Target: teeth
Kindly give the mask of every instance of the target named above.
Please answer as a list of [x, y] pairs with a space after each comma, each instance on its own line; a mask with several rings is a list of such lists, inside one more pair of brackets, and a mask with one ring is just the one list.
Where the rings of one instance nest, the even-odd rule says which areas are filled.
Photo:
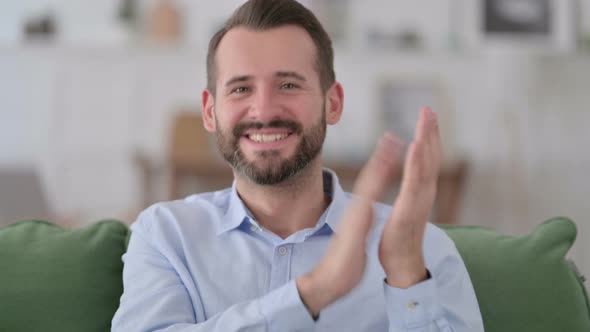
[[251, 140], [255, 141], [256, 142], [271, 142], [279, 140], [286, 138], [289, 134], [273, 134], [269, 135], [263, 134], [253, 134], [249, 136]]

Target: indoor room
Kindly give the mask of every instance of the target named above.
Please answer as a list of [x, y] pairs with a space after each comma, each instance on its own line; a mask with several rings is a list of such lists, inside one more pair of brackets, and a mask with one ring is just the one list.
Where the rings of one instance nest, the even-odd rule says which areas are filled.
[[[576, 226], [567, 231], [574, 244], [565, 257], [574, 264], [579, 280], [590, 273], [590, 176], [590, 108], [590, 0], [301, 0], [317, 17], [332, 40], [336, 81], [342, 84], [345, 97], [339, 122], [328, 126], [322, 152], [323, 165], [336, 173], [345, 191], [350, 190], [383, 133], [392, 132], [403, 141], [403, 150], [415, 139], [415, 129], [422, 108], [428, 105], [437, 116], [443, 153], [436, 183], [437, 192], [428, 220], [444, 228], [470, 226], [493, 231], [503, 241], [524, 238], [553, 217], [569, 218]], [[193, 195], [232, 187], [233, 171], [219, 152], [216, 137], [203, 124], [203, 91], [207, 86], [206, 58], [210, 39], [243, 0], [106, 0], [100, 1], [28, 0], [0, 2], [0, 250], [4, 231], [20, 220], [43, 220], [60, 227], [65, 232], [89, 229], [102, 220], [114, 220], [126, 228], [135, 223], [140, 213], [157, 202], [177, 200]], [[399, 181], [390, 185], [380, 201], [393, 205], [400, 192]], [[493, 330], [486, 317], [480, 300], [486, 330]], [[111, 291], [120, 295], [120, 286]]]

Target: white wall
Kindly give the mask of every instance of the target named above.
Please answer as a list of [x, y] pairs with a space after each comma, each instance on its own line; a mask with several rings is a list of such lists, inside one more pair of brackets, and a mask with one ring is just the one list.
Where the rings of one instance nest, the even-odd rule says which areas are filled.
[[[589, 207], [586, 201], [590, 194], [588, 182], [590, 132], [586, 130], [590, 117], [587, 107], [590, 103], [590, 55], [574, 53], [550, 55], [502, 48], [473, 49], [469, 0], [430, 1], [372, 0], [351, 2], [349, 38], [336, 48], [336, 72], [346, 92], [345, 114], [341, 123], [329, 131], [326, 153], [329, 159], [363, 161], [379, 133], [377, 83], [382, 78], [429, 78], [440, 83], [448, 97], [448, 109], [444, 110], [447, 155], [467, 157], [472, 164], [460, 222], [488, 226], [509, 233], [524, 233], [552, 215], [567, 215], [577, 221], [580, 235], [572, 254], [586, 273], [590, 272], [590, 259], [582, 254], [590, 249]], [[184, 105], [198, 105], [204, 81], [204, 58], [207, 40], [213, 29], [240, 1], [179, 1], [185, 18], [185, 42], [179, 47], [154, 47], [142, 44], [138, 38], [126, 38], [123, 30], [112, 23], [117, 1], [30, 0], [23, 2], [0, 2], [0, 165], [33, 164], [40, 166], [54, 207], [59, 214], [76, 215], [84, 222], [107, 216], [126, 217], [139, 206], [139, 180], [131, 159], [134, 149], [142, 149], [156, 156], [164, 155], [170, 113]], [[426, 34], [427, 49], [419, 52], [398, 52], [368, 50], [363, 36], [371, 26], [394, 29], [405, 24], [415, 26]], [[44, 9], [47, 4], [53, 4], [61, 23], [61, 36], [54, 45], [19, 45], [20, 30], [14, 27], [22, 16]], [[590, 1], [582, 1], [580, 11], [584, 30], [590, 33]], [[457, 28], [462, 38], [459, 50], [449, 47], [450, 32]], [[451, 4], [465, 9], [451, 12]], [[151, 5], [145, 1], [143, 11]]]

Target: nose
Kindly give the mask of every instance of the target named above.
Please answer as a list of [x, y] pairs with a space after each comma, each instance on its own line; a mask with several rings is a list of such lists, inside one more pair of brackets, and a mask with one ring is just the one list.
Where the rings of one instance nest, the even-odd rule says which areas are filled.
[[278, 98], [274, 92], [271, 87], [257, 88], [252, 96], [248, 114], [250, 119], [258, 122], [267, 123], [271, 121], [280, 117], [281, 111], [281, 107]]

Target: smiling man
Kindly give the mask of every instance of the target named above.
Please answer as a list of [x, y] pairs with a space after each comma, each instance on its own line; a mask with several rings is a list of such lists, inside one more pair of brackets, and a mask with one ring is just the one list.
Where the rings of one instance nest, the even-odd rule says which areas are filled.
[[[342, 86], [335, 80], [332, 45], [328, 36], [313, 14], [294, 0], [251, 0], [242, 5], [211, 40], [207, 60], [208, 86], [202, 94], [204, 127], [217, 136], [218, 148], [234, 171], [233, 187], [221, 191], [190, 196], [183, 200], [155, 204], [142, 213], [132, 227], [133, 232], [124, 261], [124, 293], [111, 327], [115, 331], [483, 331], [483, 325], [474, 291], [466, 269], [452, 241], [439, 229], [426, 222], [433, 205], [441, 157], [437, 115], [427, 108], [421, 109], [414, 140], [409, 146], [402, 166], [402, 143], [392, 134], [384, 134], [356, 182], [352, 195], [342, 191], [335, 173], [322, 167], [322, 147], [328, 125], [335, 125], [342, 115], [344, 95]], [[404, 168], [400, 193], [392, 206], [375, 203]]]

